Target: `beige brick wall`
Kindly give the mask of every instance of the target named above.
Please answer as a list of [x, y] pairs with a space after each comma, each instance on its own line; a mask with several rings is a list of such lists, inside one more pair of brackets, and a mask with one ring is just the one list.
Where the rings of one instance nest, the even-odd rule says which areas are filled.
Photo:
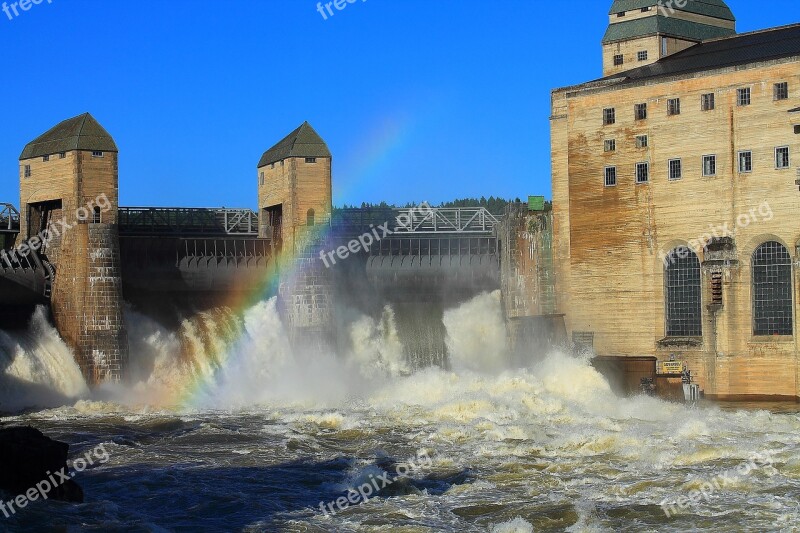
[[[127, 340], [122, 312], [122, 291], [117, 227], [118, 201], [118, 153], [105, 152], [102, 157], [93, 157], [90, 151], [66, 152], [64, 158], [55, 153], [45, 162], [42, 157], [20, 161], [20, 176], [22, 236], [26, 238], [28, 231], [26, 220], [30, 204], [49, 201], [62, 200], [62, 210], [52, 213], [51, 222], [58, 234], [45, 251], [47, 258], [56, 268], [51, 301], [54, 320], [60, 334], [73, 351], [87, 381], [92, 384], [122, 379], [127, 359]], [[101, 193], [109, 202], [97, 206], [108, 209], [101, 213], [101, 224], [93, 223], [91, 213]], [[72, 228], [66, 229], [55, 222], [62, 218]], [[25, 177], [25, 167], [30, 166], [31, 177]], [[87, 212], [78, 212], [83, 207]], [[78, 219], [87, 215], [87, 220]]]
[[[306, 163], [305, 158], [291, 158], [257, 169], [259, 206], [260, 214], [267, 208], [283, 203], [283, 242], [284, 250], [292, 250], [294, 242], [293, 238], [303, 232], [306, 226], [308, 210], [313, 209], [315, 213], [315, 225], [324, 224], [329, 220], [332, 207], [331, 188], [331, 158], [319, 158], [313, 163]], [[262, 186], [260, 176], [264, 172], [264, 181]]]
[[[610, 88], [581, 92], [555, 91], [553, 97], [552, 141], [555, 250], [559, 299], [567, 315], [568, 331], [594, 331], [596, 351], [602, 355], [655, 355], [666, 358], [671, 352], [689, 360], [708, 393], [723, 396], [756, 395], [798, 396], [798, 337], [754, 338], [752, 334], [750, 258], [757, 245], [772, 239], [783, 243], [796, 261], [800, 230], [796, 214], [800, 208], [800, 194], [794, 180], [800, 161], [800, 135], [795, 135], [789, 109], [800, 105], [800, 58], [789, 61], [615, 89]], [[725, 271], [723, 309], [715, 314], [706, 309], [709, 281], [704, 269], [703, 343], [701, 347], [658, 347], [665, 334], [663, 267], [658, 255], [707, 233], [710, 225], [735, 227], [737, 216], [768, 201], [775, 218], [736, 229], [737, 265]], [[774, 148], [789, 145], [791, 154], [791, 170], [775, 170]], [[737, 152], [752, 150], [754, 172], [741, 175], [737, 169]], [[650, 162], [650, 184], [635, 185], [635, 163]], [[717, 154], [717, 172], [715, 177], [702, 177], [702, 156]], [[678, 181], [668, 180], [668, 159], [681, 158], [684, 177]], [[773, 101], [773, 83], [789, 82], [790, 100]], [[752, 104], [743, 108], [736, 105], [737, 88], [750, 87]], [[715, 93], [716, 110], [704, 112], [700, 109], [701, 93]], [[617, 166], [617, 187], [604, 187], [604, 167]], [[667, 98], [681, 98], [681, 115], [666, 116]], [[616, 108], [616, 125], [602, 126], [602, 110], [608, 107]], [[648, 120], [634, 121], [634, 104], [648, 103]], [[636, 135], [648, 135], [648, 149], [635, 148]], [[603, 140], [615, 139], [616, 152], [604, 153]], [[795, 330], [799, 309], [795, 305]]]

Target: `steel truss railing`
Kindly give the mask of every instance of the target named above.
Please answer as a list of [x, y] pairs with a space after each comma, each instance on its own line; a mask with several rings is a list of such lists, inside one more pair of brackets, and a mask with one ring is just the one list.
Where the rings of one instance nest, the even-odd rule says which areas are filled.
[[226, 208], [184, 208], [162, 207], [119, 207], [119, 225], [121, 234], [149, 235], [175, 234], [180, 235], [221, 235], [254, 236], [258, 234], [258, 215], [250, 209]]
[[5, 233], [18, 233], [20, 228], [20, 216], [18, 210], [13, 205], [6, 203], [0, 203], [0, 232]]

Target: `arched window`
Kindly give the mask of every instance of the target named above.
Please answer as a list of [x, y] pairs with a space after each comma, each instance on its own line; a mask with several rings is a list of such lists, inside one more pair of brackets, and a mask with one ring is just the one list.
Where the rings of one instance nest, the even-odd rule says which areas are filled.
[[699, 259], [693, 251], [686, 247], [680, 247], [673, 250], [667, 257], [665, 267], [666, 332], [666, 336], [702, 336], [701, 272]]
[[101, 211], [100, 207], [94, 207], [93, 212], [93, 223], [101, 223]]
[[307, 211], [307, 226], [314, 226], [315, 224], [315, 212], [312, 208]]
[[753, 317], [754, 335], [793, 335], [793, 314], [791, 270], [791, 258], [787, 249], [778, 242], [770, 241], [759, 246], [755, 251], [752, 258]]

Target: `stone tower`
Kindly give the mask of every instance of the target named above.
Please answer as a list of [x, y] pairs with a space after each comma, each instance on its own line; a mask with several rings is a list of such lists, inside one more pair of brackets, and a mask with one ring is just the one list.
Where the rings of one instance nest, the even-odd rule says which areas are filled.
[[680, 51], [705, 40], [735, 35], [735, 17], [723, 0], [615, 0], [609, 13], [609, 25], [602, 42], [603, 46], [603, 76], [609, 76], [653, 63], [666, 56]]
[[56, 270], [51, 299], [52, 312], [56, 326], [62, 337], [71, 348], [86, 379], [91, 384], [121, 380], [127, 359], [127, 337], [123, 321], [118, 229], [118, 149], [113, 139], [90, 114], [86, 113], [62, 122], [28, 144], [20, 155], [20, 193], [21, 239], [27, 239]]
[[296, 242], [304, 237], [313, 227], [329, 223], [332, 206], [332, 181], [331, 177], [332, 157], [327, 145], [307, 121], [263, 154], [257, 166], [260, 233], [261, 238], [273, 238], [283, 251], [297, 253]]
[[325, 142], [308, 123], [304, 122], [301, 126], [263, 154], [258, 164], [258, 186], [260, 237], [273, 239], [278, 253], [280, 272], [279, 299], [282, 317], [287, 324], [294, 346], [300, 350], [317, 351], [333, 346], [332, 293], [331, 271], [323, 266], [318, 253], [326, 247], [324, 226], [329, 226], [332, 208], [331, 154]]

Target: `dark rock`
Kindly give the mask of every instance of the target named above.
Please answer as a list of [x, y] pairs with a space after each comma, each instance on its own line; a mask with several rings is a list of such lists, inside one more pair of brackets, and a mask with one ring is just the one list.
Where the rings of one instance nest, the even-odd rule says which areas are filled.
[[[64, 476], [71, 476], [67, 462], [69, 448], [68, 444], [50, 439], [34, 428], [29, 427], [0, 428], [0, 489], [15, 496], [22, 495], [38, 486], [47, 493], [47, 498], [71, 502], [83, 502], [83, 492], [80, 486], [71, 479], [64, 480], [56, 473], [61, 471]], [[52, 481], [56, 482], [56, 487], [51, 487]], [[46, 485], [50, 490], [45, 490]]]

